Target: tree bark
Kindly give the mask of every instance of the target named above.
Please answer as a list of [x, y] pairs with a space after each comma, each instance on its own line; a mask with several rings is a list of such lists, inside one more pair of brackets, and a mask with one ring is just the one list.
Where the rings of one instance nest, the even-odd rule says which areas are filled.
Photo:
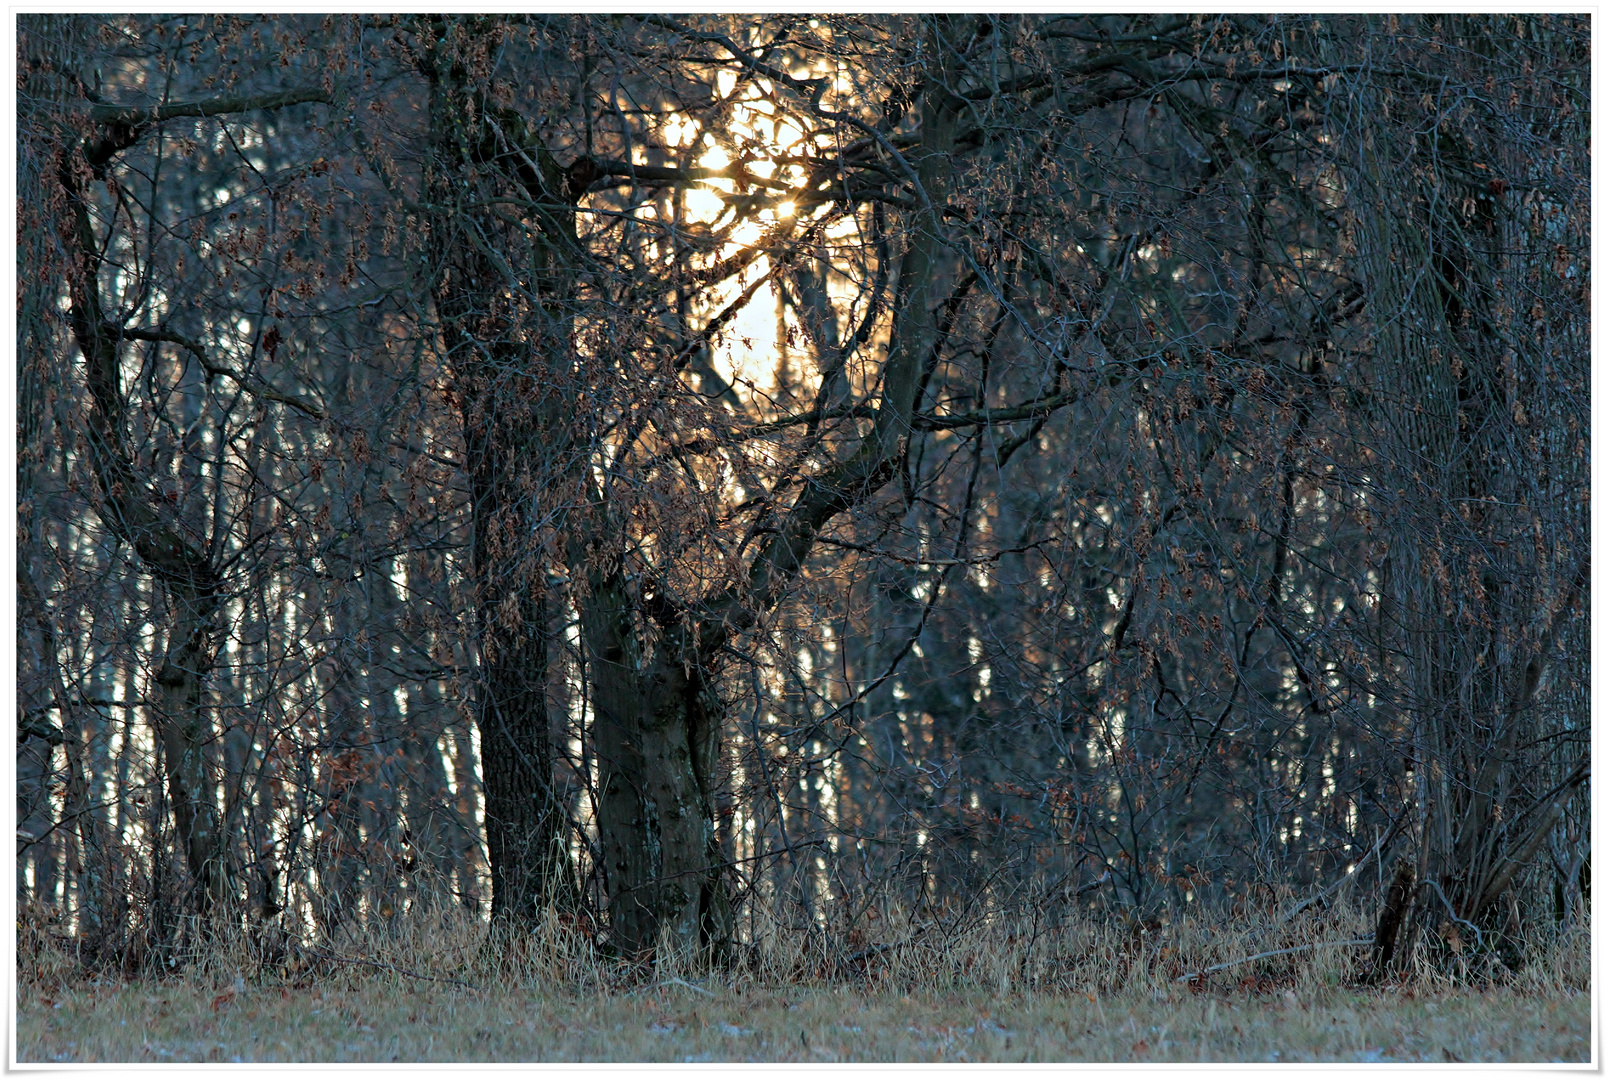
[[[170, 611], [168, 642], [156, 679], [158, 736], [164, 745], [167, 784], [179, 840], [198, 893], [198, 908], [207, 915], [229, 892], [206, 756], [211, 730], [203, 710], [204, 683], [215, 658], [215, 620], [221, 598], [221, 580], [204, 552], [156, 510], [153, 495], [137, 475], [124, 441], [120, 354], [121, 328], [105, 320], [99, 293], [100, 250], [92, 227], [83, 177], [69, 160], [59, 173], [69, 201], [71, 225], [63, 239], [76, 260], [69, 286], [69, 321], [85, 363], [91, 406], [86, 423], [91, 464], [101, 495], [99, 514], [113, 535], [133, 548], [166, 592]], [[91, 163], [104, 164], [111, 154], [132, 143], [134, 136], [111, 130], [85, 152]]]
[[527, 580], [506, 581], [506, 556], [499, 551], [512, 539], [500, 523], [509, 500], [510, 465], [493, 445], [471, 452], [475, 532], [474, 564], [479, 590], [476, 616], [480, 649], [480, 676], [477, 686], [476, 719], [480, 732], [482, 773], [486, 802], [486, 841], [492, 876], [492, 918], [533, 925], [548, 900], [567, 890], [553, 888], [565, 878], [567, 861], [561, 848], [564, 826], [562, 811], [554, 794], [547, 699], [548, 641], [548, 606], [540, 583]]
[[600, 781], [599, 833], [607, 868], [613, 945], [624, 956], [638, 956], [658, 948], [664, 935], [670, 948], [687, 952], [721, 948], [730, 938], [732, 922], [714, 810], [714, 786], [724, 714], [703, 669], [683, 663], [684, 651], [661, 642], [653, 657], [644, 661], [633, 624], [633, 607], [618, 578], [601, 580], [583, 607], [583, 628], [587, 639]]
[[[420, 31], [430, 40], [425, 73], [431, 84], [431, 154], [426, 181], [436, 210], [431, 223], [437, 311], [461, 408], [474, 534], [472, 553], [479, 660], [475, 713], [479, 731], [494, 920], [531, 924], [549, 902], [574, 895], [565, 851], [563, 810], [554, 790], [547, 701], [548, 647], [547, 555], [536, 532], [540, 492], [556, 478], [547, 471], [566, 431], [561, 385], [570, 346], [571, 258], [575, 249], [574, 202], [550, 154], [517, 114], [498, 108], [465, 68], [464, 55], [488, 29], [468, 20], [431, 16]], [[512, 188], [538, 205], [539, 235], [527, 280], [514, 280], [511, 266], [492, 256], [478, 236], [498, 236], [508, 228], [492, 211], [463, 207], [481, 189]], [[522, 305], [515, 295], [542, 297], [538, 305]]]

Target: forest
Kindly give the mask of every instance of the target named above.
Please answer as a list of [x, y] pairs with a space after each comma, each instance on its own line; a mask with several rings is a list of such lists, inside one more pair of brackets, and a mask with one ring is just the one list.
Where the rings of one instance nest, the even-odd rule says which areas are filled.
[[871, 964], [892, 920], [917, 932], [1009, 917], [1133, 926], [1352, 902], [1369, 913], [1358, 978], [1381, 983], [1478, 963], [1502, 971], [1589, 913], [1589, 18], [1559, 15], [23, 15], [17, 16], [17, 905], [92, 971], [172, 972], [224, 935], [248, 940], [268, 968], [313, 949], [348, 951], [421, 912], [468, 912], [494, 951], [556, 924], [608, 958], [722, 968], [769, 941], [805, 942], [845, 970]]

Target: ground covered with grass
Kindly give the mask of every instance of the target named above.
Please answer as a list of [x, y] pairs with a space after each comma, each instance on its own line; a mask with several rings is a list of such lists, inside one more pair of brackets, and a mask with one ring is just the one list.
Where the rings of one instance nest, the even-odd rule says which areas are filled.
[[18, 1012], [18, 1062], [206, 1062], [778, 1061], [805, 1062], [969, 1061], [1582, 1062], [1589, 1060], [1589, 994], [1536, 997], [1508, 989], [1429, 993], [1332, 991], [1310, 994], [1181, 993], [1159, 997], [958, 992], [926, 997], [849, 987], [717, 990], [707, 995], [672, 984], [624, 996], [400, 985], [373, 977], [336, 987], [258, 989], [218, 994], [194, 985], [127, 984], [77, 987], [23, 999]]
[[617, 965], [556, 930], [522, 945], [518, 961], [488, 960], [482, 932], [464, 924], [417, 926], [371, 946], [368, 956], [307, 951], [300, 961], [270, 969], [224, 949], [166, 978], [91, 975], [64, 958], [24, 949], [18, 974], [17, 1062], [370, 1062], [705, 1061], [870, 1062], [1589, 1062], [1590, 1054], [1589, 940], [1580, 929], [1535, 950], [1518, 974], [1466, 969], [1459, 979], [1421, 975], [1414, 983], [1364, 989], [1354, 976], [1361, 949], [1300, 947], [1358, 931], [1332, 916], [1296, 927], [1175, 925], [1138, 928], [1082, 926], [1041, 934], [995, 925], [944, 935], [909, 927], [887, 933], [891, 947], [862, 951], [855, 964], [806, 947], [753, 949], [734, 967], [716, 974]]

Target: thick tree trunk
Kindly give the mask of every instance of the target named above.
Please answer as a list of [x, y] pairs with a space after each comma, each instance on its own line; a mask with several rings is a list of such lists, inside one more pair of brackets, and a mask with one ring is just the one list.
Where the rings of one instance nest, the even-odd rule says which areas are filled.
[[177, 615], [162, 666], [157, 673], [159, 737], [163, 740], [169, 796], [172, 803], [179, 842], [183, 847], [192, 879], [198, 889], [198, 902], [203, 915], [211, 911], [230, 891], [220, 834], [218, 815], [205, 750], [212, 734], [203, 714], [204, 677], [213, 664], [212, 617], [216, 601], [211, 596], [191, 597], [173, 589]]
[[[575, 225], [573, 191], [523, 117], [493, 104], [486, 86], [477, 85], [464, 65], [488, 29], [473, 20], [429, 16], [432, 146], [427, 182], [437, 213], [432, 222], [438, 309], [456, 389], [460, 393], [474, 527], [473, 558], [480, 668], [476, 697], [494, 919], [530, 923], [550, 901], [574, 895], [564, 846], [565, 818], [553, 784], [547, 701], [548, 660], [546, 575], [549, 559], [538, 531], [540, 492], [555, 481], [556, 452], [568, 431], [561, 374], [568, 371]], [[500, 235], [508, 225], [486, 208], [461, 205], [512, 189], [535, 203], [540, 236], [526, 280], [511, 281], [512, 267], [488, 254], [480, 237]]]
[[[1383, 467], [1374, 483], [1392, 526], [1391, 608], [1402, 679], [1405, 727], [1415, 763], [1416, 859], [1406, 887], [1391, 889], [1374, 943], [1376, 978], [1407, 968], [1417, 947], [1440, 937], [1453, 951], [1497, 939], [1504, 959], [1517, 960], [1517, 927], [1509, 892], [1590, 775], [1584, 757], [1538, 754], [1535, 748], [1552, 744], [1549, 721], [1535, 705], [1560, 631], [1587, 596], [1589, 565], [1584, 552], [1557, 558], [1578, 510], [1535, 478], [1548, 474], [1539, 440], [1524, 437], [1522, 411], [1548, 408], [1547, 383], [1531, 375], [1522, 399], [1503, 384], [1561, 361], [1539, 355], [1513, 310], [1514, 256], [1531, 244], [1518, 227], [1521, 216], [1502, 179], [1476, 183], [1461, 178], [1485, 170], [1497, 178], [1522, 174], [1523, 163], [1505, 159], [1500, 131], [1478, 123], [1436, 135], [1433, 158], [1448, 175], [1427, 187], [1418, 136], [1383, 137], [1361, 149], [1350, 182], [1365, 213], [1359, 217], [1358, 246], [1377, 334], [1377, 394], [1395, 406], [1377, 440]], [[1483, 28], [1457, 27], [1477, 43]]]
[[[871, 429], [851, 454], [809, 478], [748, 569], [748, 581], [710, 596], [691, 619], [660, 620], [665, 628], [651, 639], [618, 565], [597, 569], [593, 551], [572, 544], [571, 572], [588, 577], [589, 593], [582, 603], [601, 777], [600, 836], [608, 878], [613, 942], [622, 954], [639, 955], [664, 945], [682, 955], [718, 950], [729, 940], [733, 918], [724, 889], [713, 791], [724, 717], [713, 684], [712, 660], [732, 635], [779, 601], [800, 572], [824, 524], [873, 495], [894, 476], [908, 448], [922, 371], [941, 343], [933, 305], [945, 242], [940, 212], [950, 176], [956, 109], [960, 104], [940, 79], [929, 83], [920, 100], [922, 147], [910, 155], [926, 209], [918, 212], [899, 272], [899, 303], [882, 378], [883, 397]], [[932, 23], [937, 51], [950, 63], [957, 34], [945, 16]], [[600, 520], [611, 520], [601, 492], [593, 493]]]
[[480, 453], [473, 477], [476, 573], [481, 589], [477, 612], [480, 634], [480, 670], [476, 706], [485, 799], [486, 839], [491, 871], [493, 919], [533, 924], [550, 898], [569, 893], [567, 862], [561, 847], [564, 829], [562, 810], [554, 793], [547, 699], [548, 642], [547, 633], [548, 607], [539, 582], [502, 580], [509, 570], [496, 550], [510, 539], [496, 523], [509, 499], [506, 465], [496, 453]]
[[587, 641], [600, 778], [599, 832], [606, 863], [613, 945], [622, 955], [638, 957], [664, 943], [682, 953], [719, 949], [731, 938], [732, 917], [714, 812], [714, 795], [723, 713], [703, 670], [681, 662], [681, 651], [662, 640], [652, 657], [644, 660], [636, 636], [629, 598], [617, 577], [600, 582], [583, 607], [583, 628]]

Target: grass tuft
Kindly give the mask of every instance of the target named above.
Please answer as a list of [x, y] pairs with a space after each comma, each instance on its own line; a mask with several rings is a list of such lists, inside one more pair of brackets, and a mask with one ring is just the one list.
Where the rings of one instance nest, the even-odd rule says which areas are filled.
[[896, 909], [879, 910], [855, 933], [806, 932], [760, 920], [724, 966], [681, 962], [631, 964], [609, 959], [577, 921], [551, 911], [529, 932], [491, 929], [458, 906], [415, 909], [356, 936], [315, 944], [264, 947], [264, 935], [241, 929], [190, 949], [168, 973], [116, 977], [83, 968], [46, 912], [25, 908], [19, 920], [18, 1061], [531, 1061], [536, 1060], [1039, 1061], [1589, 1061], [1589, 935], [1583, 927], [1536, 934], [1517, 973], [1491, 963], [1375, 989], [1358, 985], [1367, 947], [1311, 947], [1368, 937], [1367, 914], [1343, 907], [1282, 922], [1274, 916], [1061, 922], [1002, 915], [949, 924], [919, 921]]

